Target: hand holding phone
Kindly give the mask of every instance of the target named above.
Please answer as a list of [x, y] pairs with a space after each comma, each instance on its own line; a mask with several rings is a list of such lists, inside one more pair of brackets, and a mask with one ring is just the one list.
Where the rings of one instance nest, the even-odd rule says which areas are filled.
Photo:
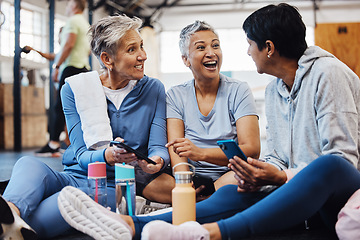
[[223, 140], [217, 141], [218, 146], [220, 147], [227, 157], [229, 159], [234, 158], [232, 157], [237, 156], [241, 158], [242, 160], [247, 161], [247, 157], [246, 156], [235, 141], [231, 139], [232, 140]]
[[146, 156], [140, 152], [134, 149], [122, 142], [116, 141], [111, 141], [110, 144], [110, 146], [114, 146], [114, 145], [120, 148], [124, 148], [127, 151], [133, 153], [140, 159], [142, 159], [149, 163], [156, 165], [156, 162], [150, 159]]

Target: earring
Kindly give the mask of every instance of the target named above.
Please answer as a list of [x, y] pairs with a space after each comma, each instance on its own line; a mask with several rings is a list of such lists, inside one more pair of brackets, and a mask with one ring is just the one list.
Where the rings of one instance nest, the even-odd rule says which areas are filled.
[[109, 68], [109, 71], [112, 72], [112, 68]]
[[268, 55], [267, 56], [270, 60], [270, 55]]

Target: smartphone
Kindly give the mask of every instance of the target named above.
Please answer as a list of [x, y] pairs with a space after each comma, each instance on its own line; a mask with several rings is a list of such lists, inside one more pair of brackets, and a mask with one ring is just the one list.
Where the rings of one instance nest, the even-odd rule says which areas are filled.
[[215, 192], [215, 189], [213, 181], [210, 177], [198, 175], [196, 175], [193, 177], [193, 181], [195, 188], [196, 189], [202, 185], [203, 185], [206, 187], [199, 193], [204, 196], [208, 196]]
[[246, 156], [235, 141], [231, 139], [232, 140], [223, 140], [217, 141], [218, 146], [220, 147], [227, 157], [229, 159], [235, 157], [233, 156], [237, 156], [239, 157], [245, 161], [247, 161], [247, 157]]
[[112, 146], [114, 145], [120, 148], [124, 148], [127, 151], [133, 153], [140, 159], [142, 159], [148, 162], [149, 163], [156, 165], [156, 162], [155, 162], [140, 152], [134, 149], [122, 142], [116, 141], [111, 141], [110, 144], [110, 146]]

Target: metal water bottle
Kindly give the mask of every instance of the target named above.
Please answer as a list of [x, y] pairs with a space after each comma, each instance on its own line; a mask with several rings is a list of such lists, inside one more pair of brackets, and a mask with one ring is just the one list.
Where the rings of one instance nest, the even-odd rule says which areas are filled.
[[[179, 225], [185, 222], [190, 221], [196, 221], [196, 195], [195, 190], [192, 186], [192, 177], [195, 173], [191, 171], [178, 171], [174, 173], [176, 183], [175, 187], [172, 191], [172, 208], [173, 206], [172, 223], [175, 225]], [[190, 165], [195, 172], [195, 168], [191, 165], [187, 163], [179, 163], [174, 166], [173, 169], [177, 166], [181, 164], [185, 164]]]

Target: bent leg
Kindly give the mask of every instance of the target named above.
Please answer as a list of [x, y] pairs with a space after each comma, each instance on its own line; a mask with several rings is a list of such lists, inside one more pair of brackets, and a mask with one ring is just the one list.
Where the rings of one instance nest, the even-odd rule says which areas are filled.
[[226, 185], [230, 184], [237, 185], [237, 182], [235, 178], [234, 177], [234, 173], [233, 171], [229, 171], [223, 175], [218, 179], [214, 182], [215, 188], [217, 190]]
[[[37, 232], [41, 238], [50, 239], [59, 235], [65, 235], [74, 231], [70, 225], [65, 221], [60, 213], [58, 206], [58, 196], [60, 192], [58, 192], [45, 199], [41, 202], [36, 210], [29, 218], [29, 223], [32, 228]], [[108, 207], [109, 205], [114, 213], [115, 210], [115, 189], [110, 187], [107, 188], [108, 200]], [[87, 183], [87, 179], [81, 179], [83, 180], [78, 180], [76, 184], [72, 183], [69, 185], [75, 186], [83, 192], [87, 194], [88, 192]]]
[[[230, 217], [239, 212], [251, 206], [268, 195], [268, 193], [241, 193], [237, 192], [237, 185], [226, 185], [217, 191], [209, 198], [196, 204], [196, 221], [202, 224], [206, 223], [218, 221], [218, 220]], [[162, 220], [171, 223], [172, 221], [172, 212], [168, 212], [163, 214], [150, 216], [132, 216], [135, 227], [135, 239], [140, 239], [140, 235], [143, 228], [148, 222], [155, 220]]]
[[58, 234], [63, 232], [57, 230], [65, 228], [70, 228], [68, 224], [62, 219], [58, 209], [56, 199], [59, 191], [65, 186], [70, 185], [78, 187], [83, 185], [86, 186], [88, 180], [73, 178], [70, 174], [58, 172], [53, 170], [44, 163], [34, 158], [28, 157], [23, 157], [17, 161], [14, 167], [11, 178], [3, 196], [6, 200], [14, 204], [19, 209], [21, 218], [25, 221], [38, 233], [39, 237], [50, 236], [56, 236], [48, 234]]
[[13, 169], [9, 183], [4, 192], [3, 197], [8, 201], [13, 203], [20, 211], [20, 216], [26, 221], [29, 216], [37, 207], [42, 200], [61, 190], [62, 186], [68, 185], [67, 181], [61, 177], [59, 173], [53, 170], [43, 162], [31, 157], [23, 157], [17, 161]]
[[175, 181], [173, 177], [165, 173], [163, 173], [152, 181], [144, 188], [143, 192], [143, 196], [147, 199], [151, 201], [154, 201], [162, 203], [171, 203], [171, 198], [172, 190], [175, 186]]
[[232, 217], [217, 222], [219, 226], [223, 239], [236, 239], [256, 234], [262, 234], [282, 230], [293, 226], [306, 220], [320, 210], [320, 213], [327, 214], [329, 227], [334, 228], [337, 214], [346, 201], [356, 190], [360, 188], [360, 175], [357, 169], [347, 161], [341, 157], [330, 155], [320, 157], [310, 164], [300, 172], [291, 180], [265, 198], [244, 211], [238, 213]]

